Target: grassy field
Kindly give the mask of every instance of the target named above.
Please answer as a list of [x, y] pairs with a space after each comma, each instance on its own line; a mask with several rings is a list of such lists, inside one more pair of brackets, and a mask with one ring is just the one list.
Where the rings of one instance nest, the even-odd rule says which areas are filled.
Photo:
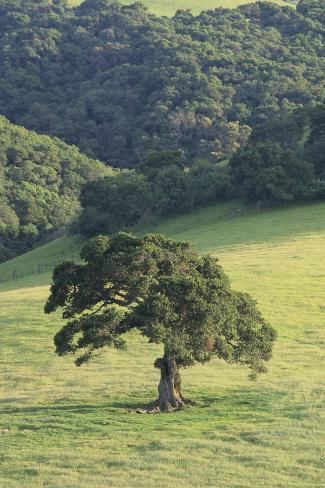
[[[264, 212], [255, 212], [237, 208], [237, 204], [212, 207], [187, 216], [167, 220], [155, 229], [178, 239], [194, 240], [200, 250], [216, 254], [230, 276], [234, 287], [247, 290], [256, 297], [266, 317], [279, 332], [279, 338], [268, 373], [253, 383], [247, 379], [247, 371], [215, 361], [205, 366], [197, 366], [183, 372], [184, 391], [198, 402], [197, 406], [168, 415], [136, 415], [131, 409], [155, 398], [158, 373], [151, 365], [160, 351], [135, 334], [129, 336], [129, 352], [110, 351], [80, 370], [74, 366], [71, 358], [59, 358], [54, 355], [52, 337], [62, 323], [59, 316], [44, 316], [42, 310], [48, 291], [49, 273], [44, 273], [1, 284], [0, 301], [1, 353], [0, 424], [0, 488], [43, 487], [59, 488], [156, 487], [268, 487], [272, 488], [323, 487], [325, 475], [324, 429], [325, 389], [324, 365], [325, 203], [320, 203]], [[62, 239], [19, 258], [19, 265], [27, 270], [32, 262], [57, 262], [66, 246], [75, 254], [80, 242]], [[0, 266], [0, 273], [18, 264], [16, 260]]]
[[[4, 288], [8, 290], [8, 287], [16, 288], [16, 279], [19, 280], [20, 285], [28, 286], [34, 283], [40, 284], [48, 283], [50, 278], [52, 267], [63, 261], [70, 260], [78, 260], [81, 243], [81, 238], [74, 236], [64, 236], [59, 238], [25, 254], [0, 265], [0, 290]], [[39, 275], [37, 277], [33, 275]], [[11, 283], [6, 282], [11, 281]]]
[[[230, 8], [234, 8], [240, 5], [254, 2], [255, 0], [141, 0], [141, 2], [148, 7], [151, 11], [157, 15], [171, 16], [179, 9], [190, 9], [193, 14], [198, 14], [202, 11], [212, 9], [219, 7]], [[284, 6], [293, 5], [284, 0], [270, 0], [279, 5]], [[128, 5], [135, 2], [135, 0], [120, 0], [120, 3]], [[79, 0], [67, 0], [72, 5], [77, 5], [82, 2]]]

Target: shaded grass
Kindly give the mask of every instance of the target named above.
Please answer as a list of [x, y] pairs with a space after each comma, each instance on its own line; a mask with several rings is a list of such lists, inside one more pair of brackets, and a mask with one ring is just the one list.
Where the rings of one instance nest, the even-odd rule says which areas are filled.
[[234, 249], [244, 245], [260, 243], [273, 245], [281, 241], [294, 240], [302, 235], [324, 233], [325, 202], [302, 205], [290, 206], [259, 211], [247, 208], [237, 202], [231, 202], [200, 209], [180, 217], [166, 219], [154, 227], [148, 227], [144, 231], [155, 231], [167, 234], [176, 239], [193, 241], [198, 249], [204, 252], [213, 252], [217, 250]]

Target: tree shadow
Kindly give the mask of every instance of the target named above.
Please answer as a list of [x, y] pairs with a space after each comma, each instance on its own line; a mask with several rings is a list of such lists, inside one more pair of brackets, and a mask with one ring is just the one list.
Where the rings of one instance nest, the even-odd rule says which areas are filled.
[[[281, 400], [289, 394], [283, 391], [266, 391], [246, 389], [247, 390], [230, 390], [226, 392], [216, 393], [211, 391], [201, 392], [192, 392], [191, 398], [195, 400], [193, 406], [186, 407], [183, 409], [173, 411], [172, 413], [187, 412], [191, 415], [191, 411], [195, 410], [196, 414], [201, 411], [203, 416], [218, 418], [219, 420], [231, 418], [241, 420], [249, 418], [251, 422], [260, 421], [262, 417], [269, 417], [275, 406], [279, 406]], [[1, 409], [1, 415], [34, 414], [68, 413], [80, 415], [84, 415], [93, 414], [102, 410], [108, 413], [134, 413], [138, 410], [146, 410], [150, 402], [142, 401], [144, 402], [135, 401], [132, 398], [124, 400], [115, 400], [99, 404], [89, 403], [64, 404], [40, 405], [21, 407], [9, 407]]]
[[259, 422], [263, 417], [268, 419], [268, 421], [272, 421], [270, 414], [275, 411], [275, 406], [278, 411], [283, 399], [288, 396], [288, 392], [282, 391], [263, 391], [255, 389], [246, 389], [242, 390], [231, 390], [222, 393], [216, 396], [211, 392], [202, 393], [198, 399], [198, 404], [202, 411], [208, 411], [209, 415], [213, 415], [221, 419], [226, 419], [233, 418], [239, 420], [244, 420], [249, 418], [250, 422]]
[[110, 403], [100, 404], [78, 404], [60, 405], [40, 406], [18, 407], [10, 407], [1, 409], [1, 414], [36, 414], [40, 413], [53, 412], [68, 412], [80, 414], [90, 414], [100, 410], [110, 411], [123, 410], [133, 410], [138, 409], [145, 408], [146, 404], [129, 401], [115, 401]]

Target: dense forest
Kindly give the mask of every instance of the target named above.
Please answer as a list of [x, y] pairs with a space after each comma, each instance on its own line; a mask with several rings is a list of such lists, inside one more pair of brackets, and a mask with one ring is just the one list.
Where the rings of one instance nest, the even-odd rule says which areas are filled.
[[[302, 199], [324, 198], [325, 194], [325, 114], [324, 48], [325, 10], [321, 0], [301, 0], [295, 9], [264, 2], [246, 5], [233, 10], [219, 8], [194, 16], [187, 10], [179, 10], [172, 19], [152, 15], [139, 3], [128, 6], [106, 0], [87, 0], [75, 8], [69, 7], [65, 0], [0, 0], [0, 115], [0, 164], [0, 261], [25, 250], [51, 233], [68, 225], [81, 212], [75, 229], [86, 235], [115, 231], [154, 221], [165, 216], [236, 196], [260, 206]], [[113, 172], [111, 166], [124, 169]]]
[[206, 161], [198, 161], [190, 168], [180, 152], [174, 151], [154, 152], [134, 169], [121, 171], [118, 175], [105, 177], [85, 184], [81, 192], [80, 199], [82, 207], [82, 212], [79, 219], [79, 232], [88, 236], [103, 233], [109, 233], [139, 225], [154, 222], [164, 216], [185, 212], [197, 206], [205, 205], [231, 197], [232, 191], [229, 170], [226, 163], [216, 164]]
[[218, 164], [207, 161], [197, 161], [190, 168], [180, 153], [167, 151], [151, 154], [135, 170], [123, 171], [117, 176], [103, 178], [85, 184], [81, 192], [82, 213], [79, 219], [79, 229], [82, 234], [93, 235], [103, 232], [109, 233], [120, 229], [154, 221], [161, 217], [182, 212], [225, 199], [240, 198], [258, 207], [266, 206], [299, 200], [309, 200], [325, 198], [325, 109], [323, 105], [315, 108], [300, 109], [292, 113], [276, 116], [267, 123], [255, 127], [246, 145], [233, 154], [229, 162], [225, 161]]
[[75, 147], [69, 146], [58, 139], [40, 135], [9, 123], [2, 115], [0, 119], [0, 262], [9, 258], [16, 254], [25, 250], [48, 234], [67, 226], [76, 215], [79, 209], [79, 194], [81, 186], [86, 182], [110, 173], [110, 169], [98, 161], [88, 159]]
[[249, 201], [258, 202], [259, 205], [297, 200], [325, 198], [325, 106], [307, 110], [299, 110], [292, 114], [281, 115], [267, 123], [255, 128], [246, 146], [242, 148], [231, 157], [229, 169], [232, 185], [237, 194]]
[[171, 18], [153, 16], [139, 3], [129, 6], [106, 0], [87, 0], [75, 9], [69, 8], [64, 0], [0, 0], [0, 112], [14, 122], [39, 132], [57, 136], [68, 142], [79, 146], [84, 153], [115, 165], [128, 167], [140, 162], [153, 151], [181, 149], [188, 164], [200, 159], [215, 162], [223, 159], [243, 145], [249, 137], [252, 127], [267, 121], [276, 114], [291, 111], [307, 104], [322, 103], [325, 94], [324, 75], [324, 13], [323, 0], [301, 0], [296, 9], [263, 2], [242, 6], [234, 10], [216, 9], [194, 16], [188, 11], [180, 10]]
[[214, 163], [202, 160], [195, 162], [191, 167], [180, 151], [164, 151], [152, 153], [133, 169], [116, 172], [98, 161], [87, 158], [74, 146], [69, 146], [58, 139], [40, 135], [9, 123], [4, 117], [0, 117], [0, 261], [5, 260], [27, 249], [53, 231], [66, 227], [79, 214], [80, 200], [82, 208], [76, 229], [88, 236], [104, 232], [108, 233], [155, 221], [162, 217], [190, 210], [196, 207], [239, 196], [257, 206], [297, 200], [325, 198], [325, 107], [320, 107], [300, 109], [290, 114], [276, 116], [268, 122], [255, 127], [246, 145], [233, 154], [229, 162]]

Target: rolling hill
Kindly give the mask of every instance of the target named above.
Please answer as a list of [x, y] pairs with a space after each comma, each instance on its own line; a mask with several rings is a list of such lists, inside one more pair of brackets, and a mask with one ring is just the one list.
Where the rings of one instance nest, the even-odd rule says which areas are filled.
[[[47, 486], [56, 488], [95, 487], [164, 487], [176, 482], [179, 487], [213, 486], [224, 487], [321, 487], [324, 479], [322, 414], [325, 406], [325, 384], [322, 369], [324, 338], [324, 299], [325, 273], [321, 263], [325, 263], [325, 203], [320, 203], [256, 212], [233, 203], [203, 209], [191, 214], [165, 221], [153, 229], [178, 239], [193, 240], [201, 251], [217, 255], [236, 288], [246, 290], [256, 298], [264, 315], [278, 331], [279, 338], [268, 374], [251, 384], [244, 369], [224, 365], [219, 360], [184, 372], [184, 389], [199, 405], [170, 415], [133, 415], [132, 408], [154, 398], [158, 373], [151, 368], [158, 348], [147, 344], [138, 335], [130, 334], [131, 352], [110, 351], [85, 367], [77, 369], [70, 358], [61, 359], [54, 355], [52, 338], [62, 322], [59, 316], [44, 316], [41, 311], [48, 292], [49, 271], [0, 284], [0, 323], [4, 353], [0, 358], [2, 372], [0, 433], [1, 485], [7, 488]], [[14, 267], [26, 270], [40, 262], [56, 263], [65, 248], [64, 259], [78, 250], [80, 243], [69, 238], [63, 238], [0, 266], [0, 278]], [[133, 371], [131, 382], [127, 375], [129, 369]]]
[[106, 162], [115, 167], [128, 167], [139, 164], [151, 151], [181, 149], [191, 164], [197, 160], [219, 161], [228, 158], [235, 148], [244, 144], [252, 128], [270, 119], [279, 112], [290, 112], [300, 107], [322, 102], [325, 93], [324, 80], [323, 35], [324, 27], [321, 0], [303, 1], [295, 9], [280, 7], [273, 3], [260, 2], [233, 9], [214, 9], [196, 17], [187, 11], [181, 11], [172, 18], [152, 16], [139, 2], [127, 7], [104, 0], [87, 0], [75, 9], [67, 8], [64, 2], [19, 0], [0, 3], [0, 56], [4, 61], [0, 66], [0, 112], [13, 122], [40, 133], [47, 133], [77, 146], [86, 154]]
[[86, 157], [74, 146], [69, 146], [56, 138], [40, 135], [26, 129], [10, 123], [5, 117], [0, 116], [0, 262], [25, 251], [30, 248], [41, 239], [69, 225], [78, 213], [79, 205], [78, 199], [81, 186], [86, 182], [112, 173], [112, 169], [107, 167], [103, 163]]

